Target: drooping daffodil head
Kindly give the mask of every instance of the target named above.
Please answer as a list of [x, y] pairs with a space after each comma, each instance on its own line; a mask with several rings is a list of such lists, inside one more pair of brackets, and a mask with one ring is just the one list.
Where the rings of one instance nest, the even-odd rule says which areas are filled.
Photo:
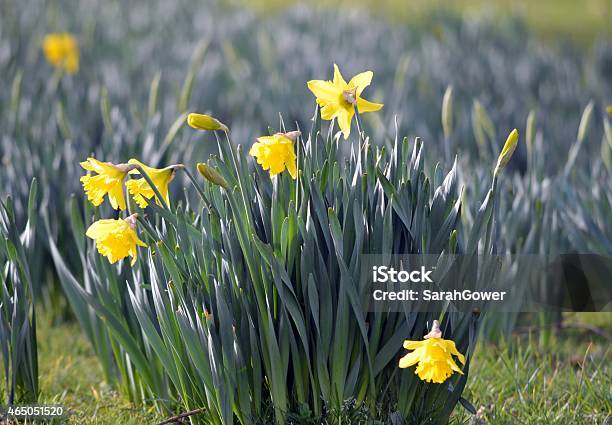
[[110, 263], [113, 264], [122, 259], [128, 256], [132, 257], [131, 264], [133, 266], [137, 259], [137, 246], [147, 247], [147, 246], [137, 235], [136, 230], [137, 214], [133, 214], [125, 219], [103, 219], [95, 222], [86, 230], [86, 236], [94, 240], [99, 253], [107, 258]]
[[128, 173], [137, 166], [130, 164], [114, 164], [110, 162], [103, 162], [91, 157], [85, 161], [80, 163], [81, 167], [88, 171], [88, 174], [79, 178], [82, 184], [88, 200], [95, 206], [101, 205], [106, 195], [113, 209], [126, 210], [126, 205], [123, 188], [123, 183]]
[[457, 349], [454, 341], [443, 339], [441, 333], [438, 321], [434, 321], [431, 332], [421, 341], [416, 341], [406, 340], [403, 345], [406, 350], [414, 350], [400, 359], [399, 368], [407, 368], [416, 364], [415, 374], [417, 374], [421, 380], [433, 383], [443, 383], [454, 373], [464, 374], [452, 357], [456, 356], [461, 363], [465, 365], [465, 357]]
[[[184, 168], [182, 164], [173, 165], [160, 169], [150, 167], [135, 159], [130, 159], [127, 163], [135, 167], [141, 167], [150, 179], [157, 189], [168, 207], [170, 205], [169, 190], [169, 184], [174, 179], [177, 170]], [[125, 185], [128, 191], [132, 196], [135, 202], [142, 208], [146, 208], [150, 200], [156, 196], [154, 191], [144, 177], [128, 180]], [[136, 168], [130, 171], [130, 175], [141, 175], [140, 171]], [[158, 200], [156, 200], [159, 205], [160, 203]]]
[[264, 170], [269, 170], [270, 176], [277, 175], [286, 169], [294, 180], [297, 178], [297, 158], [295, 152], [294, 143], [295, 139], [299, 136], [299, 132], [291, 132], [289, 133], [277, 133], [271, 136], [263, 136], [258, 138], [256, 143], [254, 143], [249, 152], [250, 155], [256, 158], [258, 164], [260, 164]]

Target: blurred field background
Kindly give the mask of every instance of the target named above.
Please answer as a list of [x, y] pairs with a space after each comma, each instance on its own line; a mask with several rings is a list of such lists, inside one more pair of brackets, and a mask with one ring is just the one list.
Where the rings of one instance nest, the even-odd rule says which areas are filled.
[[[362, 8], [397, 25], [409, 25], [424, 30], [435, 31], [435, 26], [431, 25], [431, 16], [442, 13], [460, 15], [468, 19], [479, 18], [489, 15], [498, 19], [513, 15], [525, 20], [532, 31], [540, 37], [555, 42], [561, 37], [587, 45], [599, 36], [611, 34], [610, 22], [612, 18], [612, 2], [605, 0], [587, 0], [583, 1], [561, 0], [557, 1], [553, 0], [531, 1], [527, 0], [498, 0], [494, 1], [478, 0], [458, 0], [454, 1], [436, 0], [414, 0], [410, 1], [394, 0], [382, 0], [374, 2], [367, 0], [312, 0], [308, 4], [331, 9], [338, 7], [347, 10]], [[293, 0], [288, 1], [274, 0], [254, 0], [247, 3], [260, 13], [280, 12], [300, 2]], [[235, 0], [228, 0], [234, 7], [246, 4]]]
[[[461, 177], [466, 186], [466, 221], [474, 215], [485, 188], [480, 184], [510, 128], [519, 127], [522, 141], [511, 164], [498, 219], [514, 219], [498, 236], [500, 249], [523, 251], [596, 252], [609, 255], [612, 247], [610, 155], [605, 132], [606, 106], [612, 104], [612, 2], [604, 0], [487, 1], [473, 0], [404, 2], [400, 0], [314, 1], [304, 4], [276, 0], [189, 2], [105, 1], [30, 0], [0, 2], [0, 151], [2, 158], [0, 198], [13, 197], [20, 227], [25, 226], [29, 183], [34, 176], [39, 180], [40, 207], [50, 221], [48, 232], [68, 254], [75, 246], [69, 221], [71, 200], [82, 202], [78, 178], [83, 173], [77, 163], [91, 153], [114, 160], [137, 156], [153, 165], [206, 157], [210, 148], [176, 124], [186, 111], [210, 112], [229, 125], [238, 143], [247, 144], [283, 119], [306, 127], [315, 108], [304, 81], [313, 78], [330, 79], [334, 61], [349, 74], [371, 68], [375, 76], [367, 98], [386, 103], [382, 113], [363, 117], [370, 132], [382, 144], [390, 144], [398, 127], [400, 135], [421, 136], [430, 147], [430, 169], [440, 159], [449, 169], [454, 155], [460, 153]], [[535, 319], [497, 341], [485, 341], [480, 344], [465, 396], [482, 412], [477, 418], [458, 411], [457, 423], [537, 423], [541, 424], [608, 423], [612, 414], [610, 343], [612, 320], [605, 315], [564, 316], [566, 326]], [[40, 218], [38, 240], [29, 255], [40, 307], [40, 342], [41, 402], [63, 402], [76, 413], [70, 423], [150, 423], [164, 418], [149, 408], [132, 405], [106, 383], [97, 361], [65, 301], [48, 254], [47, 230]], [[46, 64], [39, 47], [46, 32], [69, 31], [77, 35], [82, 52], [79, 74], [64, 78]], [[451, 84], [454, 88], [454, 124], [451, 140], [445, 138], [440, 121], [443, 93]], [[529, 111], [538, 117], [531, 154], [525, 142]], [[594, 102], [582, 143], [576, 143], [579, 124], [590, 101]], [[526, 244], [535, 222], [543, 225], [533, 245]], [[568, 168], [568, 154], [575, 145], [578, 155]], [[78, 268], [80, 259], [68, 256], [69, 264]]]

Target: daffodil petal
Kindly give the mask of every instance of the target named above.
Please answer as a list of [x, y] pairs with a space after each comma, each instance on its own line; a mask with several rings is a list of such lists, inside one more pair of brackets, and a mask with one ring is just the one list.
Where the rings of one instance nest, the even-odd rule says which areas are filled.
[[455, 362], [451, 359], [449, 360], [447, 360], [447, 364], [451, 367], [452, 370], [458, 373], [463, 374], [462, 370], [461, 370]]
[[349, 81], [348, 86], [353, 88], [357, 88], [357, 96], [359, 96], [364, 89], [369, 86], [372, 80], [373, 76], [373, 71], [366, 71], [356, 75]]
[[357, 99], [357, 107], [359, 112], [361, 113], [378, 111], [379, 110], [384, 106], [383, 104], [371, 102], [359, 97]]
[[342, 89], [340, 90], [345, 90], [348, 86], [341, 73], [337, 64], [334, 64], [334, 76], [333, 83], [336, 87]]
[[338, 105], [333, 103], [329, 103], [327, 104], [321, 108], [321, 118], [325, 120], [329, 120], [334, 119], [336, 115], [339, 109], [340, 109]]
[[419, 341], [405, 340], [403, 344], [403, 346], [405, 349], [412, 350], [416, 349], [420, 347], [424, 344], [424, 341]]
[[112, 219], [103, 219], [95, 222], [90, 225], [86, 232], [86, 236], [93, 239], [97, 239], [103, 235], [108, 233], [114, 229], [116, 220]]
[[402, 368], [407, 368], [413, 366], [413, 365], [418, 363], [420, 359], [420, 356], [418, 352], [414, 351], [405, 355], [405, 356], [400, 359], [399, 363], [399, 367]]
[[460, 353], [457, 349], [454, 341], [450, 340], [445, 340], [447, 344], [450, 353], [456, 356], [462, 364], [465, 364], [465, 359], [464, 355]]
[[312, 80], [307, 82], [308, 89], [316, 96], [318, 105], [324, 104], [327, 102], [336, 102], [340, 94], [341, 94], [335, 86], [331, 82], [322, 80]]
[[340, 109], [337, 115], [338, 124], [344, 136], [345, 141], [349, 137], [351, 129], [351, 123], [353, 116], [354, 112], [352, 108], [350, 110]]
[[297, 163], [296, 159], [288, 161], [287, 160], [286, 166], [287, 170], [293, 179], [296, 179], [297, 177]]
[[122, 182], [119, 182], [113, 186], [111, 190], [109, 190], [108, 194], [108, 198], [111, 205], [114, 209], [124, 210], [126, 209], [126, 205], [123, 191], [123, 187]]

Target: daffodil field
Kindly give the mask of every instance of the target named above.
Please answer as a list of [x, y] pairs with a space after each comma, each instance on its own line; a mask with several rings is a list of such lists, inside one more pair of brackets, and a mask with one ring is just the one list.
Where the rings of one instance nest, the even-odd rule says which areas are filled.
[[[538, 41], [520, 18], [470, 20], [450, 15], [433, 16], [430, 31], [385, 22], [361, 10], [321, 9], [303, 4], [269, 15], [222, 2], [137, 2], [11, 0], [0, 3], [0, 352], [1, 364], [0, 405], [35, 404], [40, 398], [37, 322], [41, 312], [55, 323], [75, 320], [94, 354], [104, 380], [123, 399], [180, 423], [207, 424], [446, 424], [464, 414], [476, 423], [483, 414], [467, 397], [479, 346], [509, 340], [517, 328], [535, 321], [546, 326], [562, 323], [561, 315], [451, 311], [371, 311], [360, 278], [366, 264], [363, 255], [433, 255], [441, 260], [452, 255], [594, 254], [610, 257], [612, 240], [612, 38], [604, 33], [587, 48]], [[610, 395], [602, 400], [598, 420], [612, 416]], [[516, 282], [529, 272], [515, 265], [505, 279]]]

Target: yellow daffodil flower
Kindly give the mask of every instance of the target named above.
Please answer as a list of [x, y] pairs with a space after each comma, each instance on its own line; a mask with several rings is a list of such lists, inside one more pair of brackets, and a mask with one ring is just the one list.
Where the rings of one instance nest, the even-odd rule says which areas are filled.
[[103, 201], [104, 196], [108, 194], [108, 200], [114, 209], [126, 210], [126, 206], [123, 189], [123, 182], [129, 172], [137, 166], [128, 164], [115, 164], [108, 162], [102, 162], [90, 157], [85, 161], [80, 163], [81, 167], [88, 171], [98, 174], [94, 176], [88, 173], [80, 179], [88, 199], [95, 206], [99, 206]]
[[271, 176], [281, 173], [286, 168], [293, 179], [297, 179], [297, 159], [294, 148], [294, 140], [299, 134], [299, 132], [291, 132], [289, 133], [277, 133], [271, 136], [267, 136], [259, 137], [257, 142], [250, 148], [249, 154], [257, 159], [257, 163], [261, 165], [264, 170], [269, 170]]
[[403, 357], [399, 363], [399, 368], [408, 368], [418, 363], [415, 373], [422, 381], [437, 383], [443, 383], [447, 379], [455, 372], [464, 374], [455, 362], [452, 356], [456, 356], [462, 364], [465, 364], [465, 358], [456, 348], [454, 341], [441, 338], [441, 333], [438, 321], [434, 321], [431, 332], [427, 335], [423, 341], [414, 341], [406, 340], [403, 345], [406, 350], [415, 350]]
[[68, 33], [53, 33], [47, 35], [43, 41], [43, 51], [48, 62], [55, 67], [65, 70], [68, 74], [74, 74], [78, 72], [79, 68], [79, 56], [80, 58], [78, 43], [75, 37]]
[[99, 253], [107, 258], [110, 263], [112, 264], [128, 256], [132, 256], [131, 265], [133, 266], [137, 259], [137, 246], [147, 247], [146, 243], [139, 239], [135, 231], [137, 214], [133, 214], [125, 219], [105, 219], [94, 222], [86, 231], [86, 236], [94, 240]]
[[308, 81], [307, 86], [316, 97], [316, 101], [321, 108], [321, 118], [325, 120], [332, 120], [336, 118], [345, 139], [348, 139], [350, 132], [352, 119], [354, 115], [356, 106], [360, 114], [367, 112], [379, 111], [383, 106], [383, 104], [369, 102], [361, 97], [363, 90], [370, 85], [373, 75], [373, 71], [368, 71], [355, 75], [347, 84], [341, 74], [338, 66], [334, 63], [334, 76], [333, 81], [315, 80]]
[[[135, 159], [129, 159], [128, 164], [142, 167], [162, 196], [167, 206], [170, 206], [169, 191], [169, 184], [175, 176], [177, 170], [183, 167], [182, 165], [174, 165], [160, 169], [149, 167]], [[155, 194], [153, 190], [144, 178], [128, 180], [125, 185], [135, 201], [141, 208], [145, 208], [148, 204], [148, 200], [154, 198]], [[129, 172], [133, 175], [136, 174], [140, 175], [139, 171], [135, 169]], [[156, 200], [159, 205], [160, 203]]]

